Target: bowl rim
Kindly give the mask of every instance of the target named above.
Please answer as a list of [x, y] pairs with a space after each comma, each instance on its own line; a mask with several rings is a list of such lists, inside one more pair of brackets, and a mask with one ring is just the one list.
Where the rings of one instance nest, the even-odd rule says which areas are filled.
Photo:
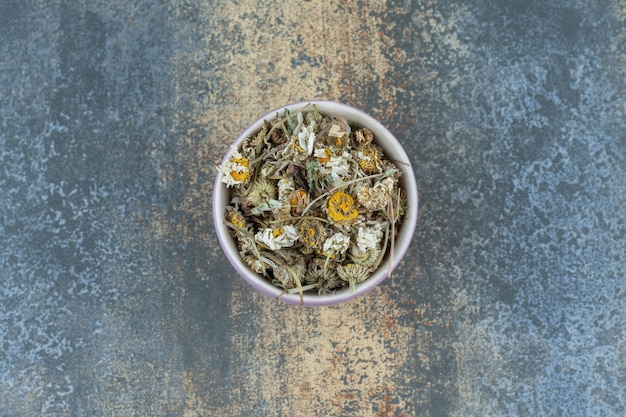
[[[342, 116], [361, 127], [366, 127], [374, 133], [374, 142], [381, 146], [386, 156], [393, 154], [393, 160], [402, 173], [400, 181], [407, 195], [408, 205], [402, 224], [397, 231], [394, 247], [394, 256], [391, 266], [391, 272], [398, 266], [410, 246], [418, 218], [418, 189], [412, 164], [402, 145], [391, 132], [372, 116], [350, 105], [330, 100], [308, 100], [294, 102], [281, 106], [266, 113], [247, 126], [238, 136], [225, 153], [221, 162], [222, 166], [227, 161], [235, 150], [239, 148], [244, 140], [261, 129], [264, 122], [273, 120], [287, 109], [293, 114], [314, 105], [322, 113]], [[228, 203], [229, 190], [222, 181], [223, 174], [219, 169], [215, 179], [212, 200], [212, 212], [215, 230], [221, 247], [230, 263], [244, 280], [255, 289], [265, 295], [291, 305], [318, 306], [328, 306], [347, 302], [371, 291], [387, 278], [390, 260], [387, 254], [379, 267], [368, 279], [356, 285], [355, 291], [351, 292], [349, 288], [344, 288], [327, 295], [304, 293], [302, 305], [299, 293], [284, 294], [278, 298], [282, 291], [261, 275], [254, 272], [243, 262], [228, 228], [223, 222], [224, 208]]]

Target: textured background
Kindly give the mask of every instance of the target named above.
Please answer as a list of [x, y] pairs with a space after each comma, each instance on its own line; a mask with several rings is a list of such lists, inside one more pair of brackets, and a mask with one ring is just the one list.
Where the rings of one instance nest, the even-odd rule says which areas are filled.
[[[626, 404], [626, 5], [624, 1], [479, 0], [475, 1], [358, 1], [54, 0], [0, 0], [0, 416], [234, 416], [624, 416]], [[363, 298], [339, 307], [312, 309], [288, 307], [250, 291], [225, 260], [212, 229], [211, 196], [216, 164], [230, 143], [249, 122], [270, 109], [296, 100], [338, 99], [372, 114], [397, 135], [413, 161], [420, 192], [420, 217], [410, 252], [392, 278]]]

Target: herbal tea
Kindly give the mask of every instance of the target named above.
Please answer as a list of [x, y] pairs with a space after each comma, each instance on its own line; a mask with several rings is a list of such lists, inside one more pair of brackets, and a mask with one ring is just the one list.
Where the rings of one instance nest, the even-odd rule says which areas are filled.
[[356, 284], [365, 280], [378, 268], [387, 253], [393, 258], [395, 232], [403, 217], [407, 204], [406, 194], [399, 184], [400, 171], [377, 144], [372, 132], [339, 116], [320, 113], [315, 106], [291, 114], [287, 109], [271, 121], [265, 121], [259, 132], [246, 138], [240, 148], [233, 150], [230, 158], [218, 168], [224, 173], [222, 180], [231, 190], [230, 203], [226, 208], [225, 224], [232, 230], [241, 258], [251, 269], [265, 277], [285, 293], [303, 293], [309, 291], [325, 295], [348, 285], [353, 292]]

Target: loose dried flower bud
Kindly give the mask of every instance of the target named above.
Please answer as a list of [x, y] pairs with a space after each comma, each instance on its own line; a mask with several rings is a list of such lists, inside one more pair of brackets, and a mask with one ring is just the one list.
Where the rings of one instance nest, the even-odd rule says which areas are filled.
[[348, 249], [350, 242], [350, 238], [342, 233], [336, 233], [326, 240], [323, 245], [323, 249], [324, 253], [329, 254], [342, 254]]
[[360, 250], [364, 252], [368, 250], [377, 246], [380, 242], [382, 238], [383, 234], [383, 229], [381, 223], [375, 223], [369, 226], [359, 226], [357, 230], [356, 244]]
[[382, 168], [381, 161], [380, 157], [381, 153], [376, 145], [370, 144], [364, 146], [361, 150], [357, 152], [357, 161], [359, 166], [366, 174], [370, 175], [375, 173], [382, 172]]
[[228, 221], [229, 221], [234, 225], [241, 228], [245, 228], [246, 224], [246, 220], [244, 216], [238, 211], [234, 210], [228, 212], [226, 216]]
[[294, 246], [293, 245], [299, 237], [294, 227], [289, 225], [288, 226], [273, 228], [267, 228], [255, 234], [255, 239], [272, 250], [277, 250], [281, 248]]
[[298, 229], [300, 241], [305, 245], [305, 247], [321, 249], [324, 242], [327, 236], [326, 229], [322, 222], [318, 220], [308, 219], [304, 219], [300, 224]]
[[249, 207], [258, 207], [266, 203], [269, 207], [270, 200], [276, 199], [277, 193], [276, 187], [273, 182], [264, 178], [261, 178], [255, 182], [249, 194], [243, 198], [244, 202], [244, 206]]
[[242, 259], [251, 269], [257, 273], [262, 274], [264, 271], [264, 264], [258, 259], [253, 256], [244, 256]]
[[369, 144], [372, 143], [373, 138], [373, 134], [370, 130], [365, 128], [362, 128], [355, 131], [354, 139], [353, 140], [356, 147], [359, 148]]
[[356, 264], [361, 265], [368, 268], [372, 268], [378, 262], [378, 258], [382, 250], [379, 246], [369, 249], [365, 251], [361, 251], [357, 246], [353, 244], [350, 248], [349, 258]]
[[348, 282], [350, 286], [352, 292], [354, 292], [356, 283], [360, 283], [369, 277], [369, 268], [355, 264], [351, 263], [346, 265], [339, 265], [337, 269], [338, 276], [343, 280]]
[[278, 265], [273, 269], [274, 277], [279, 280], [284, 290], [295, 288], [299, 285], [297, 284], [296, 277], [299, 279], [304, 276], [306, 269], [305, 265], [301, 263], [297, 263], [292, 265]]
[[335, 222], [340, 223], [338, 224], [349, 222], [358, 216], [358, 212], [354, 198], [351, 195], [341, 191], [337, 191], [328, 199], [328, 216]]
[[394, 179], [390, 177], [378, 182], [372, 187], [366, 184], [359, 184], [357, 187], [356, 195], [358, 203], [369, 210], [380, 211], [385, 210], [389, 203], [394, 185]]
[[292, 213], [297, 214], [301, 214], [306, 206], [310, 203], [310, 198], [309, 193], [303, 189], [299, 189], [292, 192], [289, 197], [289, 205], [290, 203]]
[[237, 151], [233, 151], [230, 159], [220, 167], [223, 174], [222, 182], [226, 184], [228, 188], [243, 183], [248, 179], [250, 170], [248, 158], [243, 157], [241, 153]]
[[320, 124], [323, 118], [321, 114], [316, 111], [312, 112], [307, 112], [304, 118], [304, 120], [305, 124], [309, 125], [313, 122], [318, 125]]

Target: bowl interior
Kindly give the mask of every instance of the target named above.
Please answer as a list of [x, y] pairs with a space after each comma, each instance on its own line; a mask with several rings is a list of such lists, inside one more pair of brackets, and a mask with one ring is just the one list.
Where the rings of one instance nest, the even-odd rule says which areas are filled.
[[[401, 172], [400, 183], [407, 195], [408, 207], [400, 227], [396, 231], [393, 260], [387, 255], [380, 267], [368, 279], [357, 285], [353, 293], [348, 287], [337, 291], [330, 295], [304, 294], [303, 303], [307, 306], [326, 306], [344, 302], [369, 292], [387, 277], [389, 269], [395, 269], [409, 247], [415, 228], [418, 212], [418, 195], [415, 177], [409, 158], [399, 142], [388, 130], [372, 117], [359, 110], [341, 103], [326, 101], [306, 101], [287, 105], [268, 113], [254, 122], [242, 132], [225, 155], [222, 164], [229, 159], [234, 149], [238, 149], [246, 137], [256, 133], [261, 129], [265, 120], [270, 121], [276, 118], [276, 114], [282, 115], [286, 108], [292, 113], [302, 110], [307, 106], [315, 105], [321, 114], [341, 116], [358, 125], [370, 129], [374, 135], [374, 142], [382, 147], [386, 158], [394, 162]], [[221, 181], [223, 174], [218, 172], [215, 182], [213, 197], [213, 217], [217, 235], [221, 245], [229, 261], [241, 276], [253, 287], [265, 295], [275, 298], [281, 294], [282, 290], [274, 286], [264, 277], [251, 270], [241, 259], [234, 239], [223, 222], [226, 207], [230, 200], [230, 190]], [[289, 304], [301, 305], [300, 294], [284, 294], [278, 300]]]

